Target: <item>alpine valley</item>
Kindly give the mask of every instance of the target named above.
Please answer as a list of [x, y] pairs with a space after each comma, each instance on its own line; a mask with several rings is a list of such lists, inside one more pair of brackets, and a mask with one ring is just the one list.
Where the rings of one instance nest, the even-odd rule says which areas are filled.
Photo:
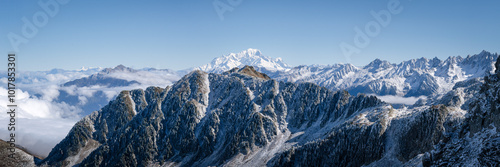
[[[79, 75], [58, 82], [57, 93], [52, 100], [79, 108], [81, 119], [71, 129], [64, 139], [57, 144], [43, 160], [36, 160], [36, 166], [498, 166], [500, 162], [500, 69], [500, 59], [497, 53], [483, 51], [476, 55], [449, 57], [445, 60], [424, 58], [408, 60], [397, 64], [377, 59], [365, 66], [359, 67], [349, 64], [289, 66], [280, 58], [265, 57], [258, 49], [249, 49], [238, 53], [232, 53], [215, 59], [209, 64], [180, 71], [151, 69], [134, 69], [120, 65], [114, 68], [101, 69]], [[103, 89], [91, 92], [84, 100], [77, 92], [81, 88]]]

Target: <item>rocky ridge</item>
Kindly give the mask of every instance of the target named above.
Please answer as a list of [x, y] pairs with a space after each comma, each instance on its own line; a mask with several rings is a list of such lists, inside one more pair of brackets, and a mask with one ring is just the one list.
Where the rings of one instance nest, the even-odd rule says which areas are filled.
[[293, 144], [285, 142], [293, 135], [302, 133], [315, 134], [315, 138], [305, 135], [298, 135], [295, 140], [302, 143], [325, 136], [337, 120], [350, 118], [353, 114], [366, 108], [379, 107], [384, 104], [374, 97], [364, 96], [352, 96], [343, 91], [333, 92], [313, 84], [302, 84], [284, 83], [248, 75], [249, 73], [263, 75], [248, 67], [226, 75], [210, 74], [198, 70], [187, 75], [174, 85], [165, 89], [151, 87], [144, 91], [140, 90], [124, 91], [104, 108], [86, 117], [76, 124], [66, 138], [56, 146], [42, 164], [69, 166], [76, 164], [87, 165], [119, 165], [138, 166], [176, 164], [183, 166], [202, 165], [247, 164], [239, 159], [262, 159], [264, 163], [271, 158], [273, 154]]

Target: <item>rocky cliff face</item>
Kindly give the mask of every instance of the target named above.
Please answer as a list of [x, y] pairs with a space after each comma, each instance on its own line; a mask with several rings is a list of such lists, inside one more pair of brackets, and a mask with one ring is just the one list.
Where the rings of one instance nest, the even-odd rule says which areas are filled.
[[146, 100], [153, 102], [160, 95], [163, 90], [159, 88], [150, 87], [145, 91], [140, 90], [128, 91], [123, 91], [118, 95], [116, 99], [112, 101], [102, 109], [87, 116], [75, 124], [67, 136], [60, 143], [56, 145], [47, 158], [42, 161], [43, 164], [51, 166], [71, 166], [79, 163], [93, 151], [104, 143], [107, 143], [109, 139], [117, 135], [117, 131], [128, 123], [139, 112], [145, 109], [148, 104]]
[[426, 108], [421, 111], [415, 112], [410, 115], [406, 115], [397, 110], [391, 108], [386, 110], [374, 109], [368, 112], [362, 112], [357, 116], [334, 128], [326, 138], [308, 143], [304, 145], [298, 145], [274, 157], [267, 165], [272, 166], [361, 166], [393, 166], [418, 165], [422, 154], [432, 150], [434, 145], [445, 139], [444, 135], [446, 131], [445, 127], [449, 117], [449, 109], [442, 105]]

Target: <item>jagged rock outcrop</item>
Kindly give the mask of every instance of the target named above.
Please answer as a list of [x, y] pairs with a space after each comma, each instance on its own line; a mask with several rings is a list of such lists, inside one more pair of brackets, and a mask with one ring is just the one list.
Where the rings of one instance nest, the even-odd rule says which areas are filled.
[[241, 74], [255, 77], [260, 78], [266, 80], [272, 79], [270, 77], [263, 73], [258, 72], [255, 70], [253, 66], [249, 66], [247, 65], [240, 69], [237, 67], [234, 68], [228, 71], [223, 73], [225, 75], [233, 73], [237, 73]]
[[475, 94], [469, 105], [469, 111], [462, 127], [450, 135], [450, 141], [437, 145], [437, 149], [428, 154], [423, 160], [427, 166], [498, 166], [500, 163], [500, 128], [500, 110], [498, 106], [500, 103], [500, 88], [498, 70], [500, 58], [496, 62], [497, 73], [485, 77], [479, 93]]
[[369, 126], [355, 124], [350, 126], [346, 124], [331, 132], [329, 136], [322, 140], [306, 144], [302, 146], [294, 147], [280, 154], [271, 160], [267, 165], [270, 166], [357, 166], [366, 165], [381, 158], [385, 149], [385, 145], [386, 135], [382, 124], [376, 123]]
[[43, 160], [41, 164], [52, 166], [71, 166], [79, 163], [93, 151], [118, 133], [114, 133], [127, 124], [136, 114], [138, 112], [142, 111], [147, 105], [146, 98], [153, 102], [163, 90], [159, 88], [150, 87], [145, 91], [140, 90], [128, 91], [123, 91], [118, 95], [116, 99], [111, 102], [99, 111], [94, 112], [76, 123], [65, 138], [58, 144], [54, 148], [50, 153], [48, 157]]
[[481, 87], [484, 83], [484, 79], [480, 78], [472, 78], [474, 79], [464, 80], [466, 81], [457, 82], [452, 89], [452, 90], [445, 94], [441, 96], [437, 96], [432, 98], [432, 100], [428, 100], [429, 104], [430, 105], [434, 105], [441, 104], [452, 107], [456, 107], [466, 111], [470, 110], [469, 109], [470, 103], [474, 100], [474, 96], [480, 91]]
[[378, 108], [371, 111], [379, 114], [369, 116], [364, 114], [368, 113], [361, 112], [354, 118], [333, 129], [325, 139], [308, 143], [302, 146], [296, 146], [274, 157], [267, 165], [270, 166], [370, 166], [403, 166], [420, 155], [433, 149], [434, 145], [446, 139], [445, 135], [446, 130], [445, 125], [449, 117], [449, 108], [440, 105], [428, 108], [410, 115], [398, 115], [397, 111], [390, 109], [377, 112]]
[[413, 158], [419, 154], [432, 150], [434, 145], [438, 144], [440, 141], [444, 139], [445, 126], [444, 124], [448, 115], [448, 109], [443, 105], [436, 106], [432, 106], [429, 110], [418, 115], [416, 117], [413, 121], [407, 122], [407, 126], [404, 126], [405, 130], [401, 134], [400, 139], [398, 145], [397, 157], [401, 162], [406, 162]]

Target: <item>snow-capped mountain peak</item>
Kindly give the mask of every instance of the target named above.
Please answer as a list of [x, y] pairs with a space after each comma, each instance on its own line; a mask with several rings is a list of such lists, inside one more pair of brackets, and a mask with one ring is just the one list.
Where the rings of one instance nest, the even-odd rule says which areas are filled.
[[375, 72], [380, 69], [384, 69], [391, 68], [393, 65], [388, 62], [389, 61], [381, 60], [377, 58], [378, 59], [376, 59], [364, 67], [364, 69], [366, 69], [370, 71], [371, 72]]
[[273, 58], [264, 56], [260, 50], [256, 49], [249, 48], [249, 49], [243, 51], [239, 53], [232, 53], [213, 59], [211, 63], [195, 68], [203, 71], [217, 73], [221, 73], [232, 69], [236, 67], [242, 68], [246, 65], [265, 68], [268, 70], [272, 71], [285, 70], [290, 68], [289, 64], [284, 63], [281, 58]]

